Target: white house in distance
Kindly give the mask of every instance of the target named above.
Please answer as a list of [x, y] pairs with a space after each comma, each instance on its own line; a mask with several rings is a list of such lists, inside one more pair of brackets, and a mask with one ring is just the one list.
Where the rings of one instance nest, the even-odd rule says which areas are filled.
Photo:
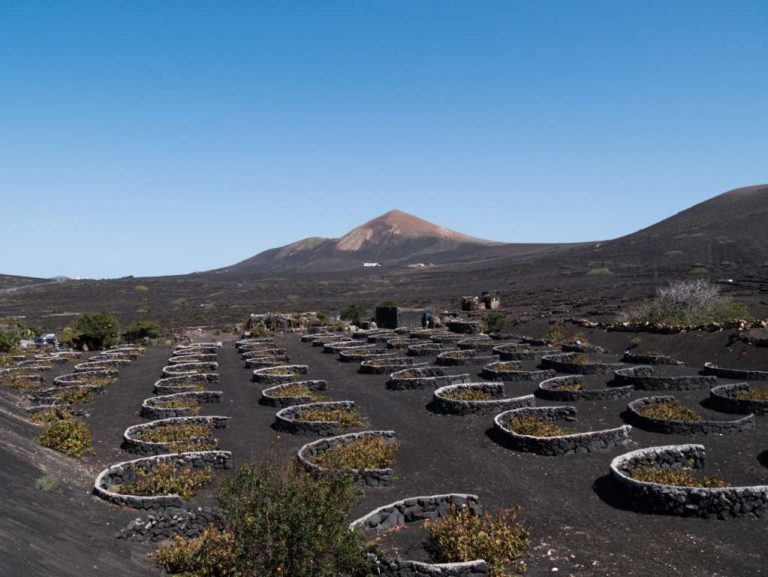
[[364, 268], [381, 267], [381, 264], [377, 262], [364, 262], [363, 265]]

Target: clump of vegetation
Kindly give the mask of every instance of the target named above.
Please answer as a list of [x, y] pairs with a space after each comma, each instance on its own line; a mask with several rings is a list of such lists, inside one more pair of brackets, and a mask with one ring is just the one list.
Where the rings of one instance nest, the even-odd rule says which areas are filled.
[[315, 462], [322, 467], [332, 469], [353, 469], [362, 470], [390, 468], [394, 466], [396, 453], [399, 447], [399, 442], [388, 442], [381, 437], [362, 437], [351, 443], [335, 446], [317, 455]]
[[316, 401], [320, 400], [324, 398], [311, 389], [307, 385], [301, 384], [292, 384], [279, 388], [271, 392], [272, 397], [283, 398], [304, 397]]
[[459, 387], [447, 391], [444, 395], [446, 398], [457, 401], [488, 401], [493, 399], [492, 395], [488, 392], [482, 389], [473, 387]]
[[369, 575], [368, 549], [360, 534], [349, 530], [348, 523], [350, 510], [362, 494], [351, 476], [343, 473], [325, 478], [318, 478], [308, 473], [295, 463], [256, 462], [243, 467], [230, 479], [224, 482], [219, 498], [222, 511], [222, 527], [208, 529], [195, 539], [174, 538], [171, 546], [156, 553], [155, 560], [167, 572], [186, 576], [227, 577], [250, 575], [305, 577], [336, 577], [340, 575], [358, 576]]
[[215, 450], [216, 442], [213, 436], [213, 425], [209, 423], [178, 423], [141, 430], [140, 439], [146, 442], [173, 444], [173, 449], [180, 452], [189, 451]]
[[31, 415], [30, 419], [34, 422], [41, 425], [47, 425], [54, 422], [73, 419], [75, 415], [66, 407], [60, 407], [56, 407], [46, 408]]
[[484, 321], [486, 332], [491, 333], [497, 333], [502, 331], [504, 327], [505, 321], [505, 317], [502, 313], [498, 312], [491, 312], [484, 317]]
[[768, 390], [764, 389], [750, 388], [736, 391], [734, 397], [739, 400], [760, 401], [768, 401]]
[[392, 298], [388, 298], [380, 302], [378, 306], [384, 308], [395, 308], [399, 306], [399, 304], [397, 300]]
[[115, 382], [116, 378], [104, 375], [96, 375], [82, 374], [78, 376], [78, 381], [84, 384], [100, 387], [105, 387], [110, 385]]
[[576, 392], [585, 390], [585, 386], [584, 383], [579, 381], [580, 382], [564, 383], [555, 385], [556, 390], [561, 391]]
[[680, 404], [678, 400], [667, 400], [646, 405], [638, 409], [638, 413], [643, 416], [656, 419], [690, 422], [697, 422], [701, 420], [701, 416], [695, 411]]
[[9, 352], [15, 349], [19, 344], [21, 340], [21, 335], [14, 329], [5, 329], [0, 331], [0, 352]]
[[597, 267], [599, 268], [594, 268], [587, 272], [587, 276], [612, 276], [614, 273], [607, 267]]
[[192, 415], [197, 415], [200, 413], [201, 407], [199, 403], [193, 399], [183, 398], [175, 398], [173, 399], [165, 399], [154, 402], [154, 408], [163, 410], [186, 409]]
[[632, 471], [631, 476], [638, 481], [686, 487], [713, 488], [722, 488], [731, 486], [729, 483], [716, 476], [706, 476], [702, 479], [697, 478], [693, 473], [691, 469], [682, 467], [663, 468], [650, 466], [644, 466], [636, 468]]
[[544, 336], [544, 339], [550, 342], [556, 344], [561, 343], [566, 340], [566, 335], [563, 329], [560, 325], [552, 325], [547, 331]]
[[576, 354], [568, 358], [566, 362], [582, 366], [587, 365], [593, 363], [588, 356], [583, 354]]
[[453, 507], [449, 513], [437, 520], [425, 520], [424, 525], [429, 536], [430, 545], [438, 562], [464, 562], [480, 559], [486, 560], [491, 577], [504, 577], [510, 569], [523, 574], [527, 568], [521, 558], [527, 553], [530, 543], [529, 533], [516, 519], [517, 509], [505, 509], [496, 514], [487, 513], [476, 514], [467, 508], [459, 509]]
[[74, 386], [70, 388], [62, 388], [61, 390], [53, 392], [52, 397], [57, 399], [66, 404], [78, 405], [90, 402], [93, 398], [93, 390], [83, 386]]
[[321, 421], [332, 422], [338, 422], [341, 428], [349, 428], [365, 425], [365, 420], [359, 412], [353, 408], [342, 407], [336, 408], [327, 407], [325, 408], [315, 408], [302, 411], [297, 415], [296, 420], [303, 421], [317, 422]]
[[722, 294], [720, 288], [703, 279], [692, 281], [678, 281], [658, 290], [654, 300], [640, 305], [625, 313], [624, 317], [628, 322], [696, 326], [711, 323], [725, 323], [743, 320], [751, 322], [752, 316], [744, 304], [734, 301], [732, 297]]
[[507, 427], [518, 434], [541, 437], [550, 437], [561, 436], [567, 434], [563, 428], [552, 422], [546, 420], [540, 417], [513, 417], [508, 420], [506, 424]]
[[14, 371], [9, 373], [5, 374], [0, 377], [0, 385], [19, 390], [27, 390], [38, 387], [41, 384], [34, 374], [33, 374]]
[[210, 468], [195, 470], [190, 467], [176, 467], [172, 462], [160, 462], [151, 470], [138, 469], [137, 478], [134, 482], [112, 486], [113, 491], [123, 494], [150, 496], [177, 494], [184, 500], [188, 500], [201, 488], [213, 479], [213, 474]]
[[340, 314], [340, 318], [353, 324], [358, 325], [367, 319], [367, 312], [364, 306], [357, 304], [350, 304], [341, 309]]
[[81, 346], [85, 345], [91, 350], [107, 348], [118, 343], [120, 335], [118, 320], [113, 316], [102, 311], [101, 313], [90, 313], [81, 315], [75, 322], [74, 329], [77, 343]]
[[89, 450], [91, 443], [91, 433], [89, 428], [84, 421], [77, 419], [66, 419], [51, 422], [41, 434], [34, 438], [35, 442], [44, 447], [50, 448], [76, 458], [81, 458], [85, 452]]
[[124, 340], [129, 343], [133, 343], [147, 339], [154, 339], [160, 336], [158, 324], [152, 321], [141, 320], [133, 323], [127, 327], [122, 334]]

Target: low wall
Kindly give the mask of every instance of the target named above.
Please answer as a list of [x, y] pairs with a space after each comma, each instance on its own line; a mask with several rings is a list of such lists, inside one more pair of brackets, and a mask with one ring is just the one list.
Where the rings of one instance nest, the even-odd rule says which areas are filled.
[[[261, 384], [279, 384], [288, 383], [296, 380], [296, 375], [304, 375], [308, 373], [309, 369], [308, 365], [280, 365], [272, 367], [266, 367], [254, 370], [252, 374], [252, 381]], [[283, 371], [287, 372], [290, 371], [290, 374], [278, 374]]]
[[478, 336], [476, 337], [471, 337], [458, 340], [456, 343], [459, 349], [466, 350], [478, 350], [489, 351], [499, 344], [490, 337], [482, 337]]
[[321, 392], [326, 390], [328, 383], [324, 380], [308, 380], [304, 381], [295, 381], [278, 385], [264, 389], [261, 393], [260, 404], [268, 406], [279, 407], [286, 407], [294, 405], [307, 404], [313, 402], [313, 398], [306, 396], [284, 397], [286, 396], [274, 396], [275, 392], [286, 387], [297, 385], [304, 385], [313, 391]]
[[426, 343], [421, 343], [413, 344], [407, 347], [407, 355], [412, 356], [432, 356], [437, 355], [443, 352], [457, 350], [453, 344], [447, 343], [438, 343], [428, 342]]
[[404, 369], [411, 367], [426, 366], [428, 362], [417, 362], [414, 357], [398, 357], [390, 356], [388, 357], [381, 357], [374, 359], [367, 359], [362, 361], [358, 372], [362, 374], [382, 374]]
[[269, 356], [251, 357], [244, 360], [244, 367], [248, 369], [255, 369], [285, 365], [291, 362], [291, 359], [289, 355], [267, 355]]
[[481, 373], [481, 377], [489, 380], [500, 381], [540, 381], [554, 377], [557, 374], [552, 370], [534, 370], [530, 371], [510, 369], [505, 369], [503, 364], [510, 361], [498, 361], [487, 364], [483, 367]]
[[199, 536], [206, 527], [220, 525], [222, 520], [221, 513], [218, 509], [209, 509], [198, 507], [191, 510], [171, 508], [155, 510], [145, 516], [134, 519], [118, 533], [117, 538], [130, 540], [142, 543], [147, 542], [157, 542], [164, 541], [175, 535], [187, 538], [193, 538]]
[[755, 380], [768, 381], [768, 371], [749, 370], [725, 368], [720, 367], [710, 362], [706, 362], [704, 368], [705, 375], [713, 375], [717, 377], [738, 380]]
[[613, 459], [610, 465], [611, 475], [633, 508], [641, 512], [681, 516], [725, 519], [741, 517], [751, 517], [768, 518], [768, 485], [716, 488], [684, 487], [644, 482], [632, 478], [632, 472], [639, 467], [658, 467], [662, 468], [683, 467], [702, 468], [705, 458], [705, 446], [689, 444], [646, 448], [628, 452]]
[[77, 373], [71, 373], [58, 376], [53, 381], [54, 386], [66, 386], [80, 384], [89, 384], [85, 381], [90, 377], [116, 379], [120, 376], [118, 371], [114, 369], [101, 369], [103, 370], [84, 371]]
[[341, 362], [360, 362], [367, 359], [384, 358], [389, 358], [395, 356], [394, 352], [383, 349], [377, 347], [372, 349], [363, 349], [359, 350], [355, 348], [345, 349], [339, 352], [337, 359]]
[[642, 365], [675, 365], [680, 366], [684, 364], [683, 362], [679, 361], [668, 355], [656, 354], [645, 354], [626, 350], [623, 355], [622, 361], [626, 363]]
[[407, 390], [436, 388], [454, 384], [467, 383], [471, 381], [471, 375], [467, 373], [466, 374], [452, 375], [447, 373], [446, 370], [440, 367], [420, 367], [406, 369], [392, 373], [389, 380], [386, 384], [386, 388], [390, 390]]
[[438, 354], [436, 361], [437, 365], [454, 366], [462, 366], [484, 364], [499, 361], [499, 356], [495, 354], [485, 354], [479, 351], [469, 350], [458, 350], [454, 351], [448, 351]]
[[639, 414], [642, 409], [650, 405], [668, 401], [675, 400], [675, 396], [656, 396], [640, 398], [630, 402], [626, 407], [631, 421], [640, 428], [653, 432], [668, 434], [688, 435], [699, 434], [726, 434], [742, 432], [754, 428], [755, 424], [754, 415], [748, 415], [739, 419], [726, 421], [712, 420], [702, 420], [693, 422], [652, 418]]
[[148, 398], [143, 401], [140, 415], [145, 418], [155, 420], [178, 417], [184, 417], [193, 416], [193, 410], [189, 408], [163, 408], [156, 406], [159, 402], [171, 400], [191, 400], [197, 403], [202, 404], [219, 403], [223, 395], [223, 391], [191, 391], [158, 396]]
[[335, 421], [302, 421], [297, 419], [303, 412], [310, 409], [325, 408], [347, 408], [352, 409], [356, 407], [354, 401], [330, 401], [328, 402], [317, 402], [300, 405], [295, 405], [284, 408], [276, 413], [274, 426], [277, 430], [292, 434], [301, 435], [335, 436], [341, 432], [341, 424]]
[[588, 375], [600, 375], [609, 374], [616, 370], [626, 366], [621, 363], [592, 361], [585, 363], [572, 362], [580, 353], [562, 353], [542, 357], [541, 362], [541, 367], [547, 369], [551, 369], [561, 373], [579, 374]]
[[659, 376], [655, 375], [653, 366], [638, 366], [636, 367], [622, 368], [614, 371], [614, 379], [617, 385], [632, 385], [637, 390], [672, 391], [695, 390], [708, 388], [717, 384], [717, 377], [710, 375], [701, 375]]
[[184, 363], [166, 366], [162, 370], [162, 377], [171, 377], [197, 373], [200, 374], [201, 371], [206, 371], [201, 374], [212, 373], [216, 373], [218, 370], [218, 362], [195, 362], [193, 363]]
[[518, 434], [506, 426], [509, 419], [516, 417], [541, 417], [548, 421], [575, 420], [576, 410], [573, 406], [549, 406], [547, 407], [530, 407], [511, 410], [497, 415], [494, 420], [494, 431], [501, 444], [508, 448], [523, 452], [527, 452], [547, 456], [553, 456], [577, 453], [587, 453], [624, 444], [629, 440], [630, 426], [626, 425], [616, 428], [578, 433], [559, 436], [543, 437]]
[[760, 400], [740, 399], [736, 398], [736, 393], [740, 391], [749, 391], [752, 387], [747, 383], [738, 383], [734, 384], [727, 384], [716, 386], [711, 389], [709, 398], [710, 406], [716, 410], [727, 413], [740, 414], [747, 414], [768, 415], [768, 400]]
[[[434, 390], [431, 409], [436, 413], [454, 415], [486, 414], [533, 406], [535, 402], [533, 395], [529, 395], [517, 397], [504, 398], [505, 390], [504, 383], [488, 383], [478, 382], [445, 386]], [[450, 393], [462, 389], [480, 390], [492, 396], [492, 400], [457, 400], [449, 398]]]
[[[165, 442], [149, 442], [141, 439], [141, 434], [145, 431], [157, 428], [179, 424], [211, 424], [216, 428], [226, 427], [230, 417], [222, 416], [193, 416], [191, 417], [178, 417], [162, 419], [130, 426], [124, 432], [121, 448], [132, 453], [147, 455], [155, 455], [173, 452], [175, 447], [180, 443], [203, 439], [187, 439], [183, 441]], [[217, 444], [217, 439], [211, 439]]]
[[197, 355], [193, 354], [187, 354], [183, 355], [171, 356], [167, 361], [169, 365], [173, 365], [194, 363], [201, 362], [215, 362], [217, 358], [217, 354], [201, 354]]
[[630, 397], [634, 388], [632, 385], [594, 389], [586, 388], [578, 391], [562, 390], [558, 388], [564, 385], [572, 385], [581, 382], [581, 377], [576, 375], [568, 375], [566, 376], [554, 377], [541, 382], [535, 392], [536, 396], [546, 400], [562, 402], [608, 400], [626, 398]]
[[138, 509], [148, 509], [177, 508], [182, 506], [183, 502], [180, 496], [176, 494], [152, 496], [142, 496], [121, 494], [111, 489], [115, 485], [132, 483], [137, 480], [139, 470], [150, 471], [159, 463], [172, 462], [181, 467], [189, 467], [193, 469], [202, 469], [208, 467], [215, 469], [232, 469], [231, 453], [226, 451], [204, 451], [183, 453], [167, 454], [121, 462], [110, 466], [102, 471], [97, 477], [94, 484], [93, 493], [104, 500], [117, 505]]
[[550, 347], [535, 349], [525, 345], [509, 344], [498, 345], [492, 349], [493, 353], [498, 354], [501, 361], [513, 361], [532, 360], [539, 359], [545, 356], [560, 353], [559, 349]]
[[[300, 463], [308, 470], [321, 475], [332, 473], [332, 470], [322, 467], [313, 461], [325, 451], [331, 448], [349, 444], [364, 438], [382, 438], [386, 444], [396, 443], [396, 435], [394, 431], [363, 431], [325, 438], [305, 444], [299, 449], [297, 456]], [[367, 487], [378, 487], [391, 485], [393, 478], [393, 472], [391, 468], [381, 469], [347, 469], [352, 475], [356, 482]]]

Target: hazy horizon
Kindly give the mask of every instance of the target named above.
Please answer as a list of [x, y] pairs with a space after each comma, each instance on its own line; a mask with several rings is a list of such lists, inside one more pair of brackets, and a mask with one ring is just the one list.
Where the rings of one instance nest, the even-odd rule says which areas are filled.
[[64, 3], [4, 1], [0, 9], [0, 209], [5, 217], [0, 236], [5, 245], [0, 274], [102, 278], [182, 274], [227, 266], [263, 251], [310, 236], [336, 237], [394, 207], [467, 235], [505, 242], [570, 242], [603, 240], [629, 234], [730, 189], [767, 181], [768, 71], [764, 64], [768, 51], [768, 4], [756, 1], [692, 3], [645, 2], [641, 5], [606, 1], [583, 2], [303, 2], [210, 4], [203, 2]]

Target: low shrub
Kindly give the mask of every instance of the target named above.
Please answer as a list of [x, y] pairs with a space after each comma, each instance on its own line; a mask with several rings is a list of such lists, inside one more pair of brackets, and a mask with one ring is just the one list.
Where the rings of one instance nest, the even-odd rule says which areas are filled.
[[76, 340], [82, 345], [86, 345], [90, 350], [106, 348], [117, 343], [120, 335], [118, 320], [113, 316], [103, 312], [99, 313], [82, 314], [76, 321], [74, 329], [77, 334]]
[[132, 343], [146, 339], [152, 339], [157, 338], [160, 336], [158, 324], [152, 321], [136, 321], [130, 325], [123, 331], [122, 335], [126, 342]]
[[77, 419], [68, 419], [66, 420], [59, 420], [51, 422], [41, 434], [34, 438], [35, 442], [42, 446], [56, 450], [65, 454], [76, 458], [80, 458], [89, 450], [91, 443], [91, 433], [89, 428], [84, 421]]
[[582, 391], [586, 388], [583, 382], [576, 382], [572, 383], [567, 383], [559, 384], [555, 387], [557, 391], [562, 391], [575, 392]]
[[518, 434], [542, 437], [552, 437], [565, 435], [566, 431], [561, 427], [556, 424], [539, 417], [513, 417], [506, 422], [507, 427]]
[[462, 387], [450, 390], [444, 394], [446, 398], [457, 401], [488, 401], [493, 399], [492, 395], [485, 390], [477, 388]]
[[481, 559], [487, 563], [490, 577], [503, 577], [510, 570], [520, 573], [526, 572], [526, 566], [522, 559], [528, 551], [530, 543], [529, 533], [516, 519], [517, 509], [505, 509], [496, 514], [487, 513], [475, 514], [467, 508], [459, 509], [453, 507], [447, 514], [436, 520], [425, 520], [424, 525], [429, 537], [429, 545], [437, 562], [464, 562]]
[[105, 387], [112, 384], [117, 380], [114, 377], [84, 374], [82, 376], [78, 376], [79, 381], [84, 384], [100, 387]]
[[31, 415], [30, 419], [34, 422], [41, 425], [46, 425], [58, 421], [62, 421], [72, 419], [74, 418], [74, 414], [66, 407], [51, 407], [37, 412]]
[[544, 339], [555, 344], [561, 343], [566, 339], [566, 335], [562, 327], [558, 325], [553, 325], [555, 326], [550, 327], [544, 335]]
[[194, 470], [189, 467], [176, 467], [172, 462], [160, 462], [151, 470], [141, 470], [137, 472], [138, 478], [133, 482], [115, 486], [111, 488], [117, 493], [144, 496], [152, 496], [174, 494], [178, 494], [182, 499], [187, 500], [193, 496], [198, 490], [210, 482], [213, 478], [213, 474], [210, 468]]
[[631, 322], [642, 323], [696, 326], [711, 323], [725, 323], [743, 320], [751, 322], [752, 316], [744, 304], [734, 301], [732, 297], [722, 294], [720, 288], [702, 279], [692, 281], [680, 281], [672, 283], [666, 287], [658, 289], [654, 300], [641, 304], [623, 314], [623, 319]]
[[569, 358], [568, 358], [566, 362], [582, 366], [587, 365], [593, 363], [588, 356], [581, 354], [576, 354]]
[[701, 420], [701, 416], [693, 410], [680, 404], [678, 400], [674, 399], [650, 404], [644, 406], [638, 409], [638, 413], [643, 416], [656, 419], [690, 422], [697, 422]]
[[353, 324], [358, 325], [367, 319], [368, 314], [366, 309], [364, 306], [357, 304], [351, 304], [342, 308], [340, 312], [340, 318]]
[[739, 400], [762, 401], [768, 401], [768, 390], [766, 389], [749, 388], [749, 389], [740, 390], [736, 391], [735, 398]]
[[599, 268], [594, 268], [587, 272], [587, 276], [611, 276], [615, 273], [606, 267], [597, 267]]
[[224, 482], [219, 497], [222, 513], [222, 527], [209, 529], [194, 539], [175, 538], [170, 548], [157, 551], [155, 561], [167, 571], [190, 577], [230, 577], [252, 575], [298, 577], [366, 577], [373, 574], [368, 557], [369, 550], [360, 534], [350, 531], [348, 523], [351, 508], [362, 494], [350, 475], [342, 474], [319, 478], [309, 474], [296, 463], [255, 462], [240, 468], [234, 476]]
[[93, 398], [93, 390], [85, 387], [76, 386], [72, 388], [64, 388], [59, 391], [54, 392], [52, 396], [57, 399], [66, 404], [78, 405], [90, 402]]
[[678, 486], [687, 487], [714, 488], [722, 488], [731, 486], [729, 483], [716, 476], [706, 476], [702, 479], [697, 478], [694, 474], [691, 469], [682, 467], [663, 468], [648, 466], [639, 467], [632, 471], [631, 475], [634, 479], [645, 482]]
[[399, 447], [399, 443], [386, 441], [380, 437], [363, 437], [351, 443], [335, 446], [317, 455], [315, 462], [322, 467], [332, 469], [354, 469], [361, 470], [390, 468], [394, 466], [396, 453]]
[[329, 421], [338, 422], [342, 429], [365, 425], [365, 420], [359, 412], [359, 411], [353, 408], [345, 408], [318, 408], [305, 410], [298, 414], [295, 420], [304, 421]]
[[521, 364], [517, 362], [513, 361], [502, 361], [495, 365], [495, 370], [501, 372], [508, 372], [517, 371], [521, 370]]
[[484, 323], [486, 332], [491, 333], [497, 333], [502, 331], [504, 327], [505, 321], [505, 317], [502, 313], [496, 312], [492, 312], [487, 314], [484, 318]]
[[33, 374], [26, 374], [17, 372], [13, 372], [3, 375], [0, 379], [0, 385], [19, 390], [28, 390], [34, 388], [39, 387], [41, 383]]

